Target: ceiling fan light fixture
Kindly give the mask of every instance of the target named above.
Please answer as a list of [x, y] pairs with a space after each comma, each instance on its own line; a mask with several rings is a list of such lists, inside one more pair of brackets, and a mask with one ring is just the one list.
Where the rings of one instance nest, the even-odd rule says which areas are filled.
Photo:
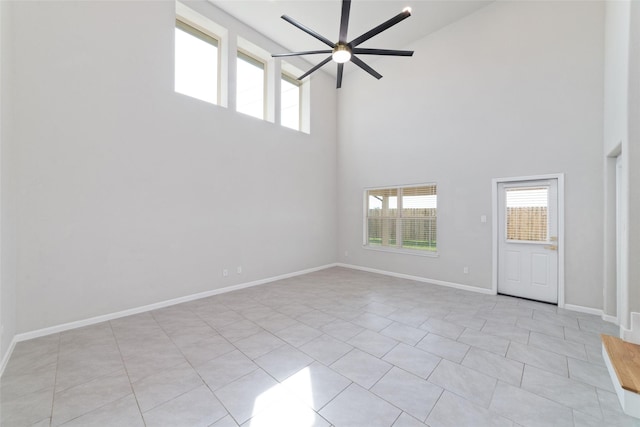
[[362, 48], [358, 46], [368, 40], [411, 16], [411, 8], [407, 7], [400, 13], [350, 41], [347, 38], [351, 0], [342, 0], [342, 9], [340, 19], [339, 39], [335, 43], [325, 37], [286, 15], [281, 15], [282, 19], [325, 44], [329, 49], [273, 54], [272, 57], [285, 57], [318, 54], [331, 54], [322, 61], [297, 78], [300, 81], [333, 60], [337, 65], [337, 78], [336, 89], [341, 88], [345, 63], [349, 62], [357, 66], [378, 80], [383, 76], [360, 59], [360, 55], [410, 56], [414, 53], [413, 51], [384, 49]]
[[338, 44], [334, 49], [332, 54], [332, 58], [334, 62], [341, 64], [350, 61], [351, 57], [351, 51], [347, 45], [342, 44]]

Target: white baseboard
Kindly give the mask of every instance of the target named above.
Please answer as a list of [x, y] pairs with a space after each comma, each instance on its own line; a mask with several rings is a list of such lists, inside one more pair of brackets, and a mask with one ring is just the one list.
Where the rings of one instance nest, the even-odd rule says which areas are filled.
[[10, 358], [17, 342], [15, 335], [11, 342], [7, 351], [2, 359], [0, 366], [0, 377], [2, 376]]
[[427, 283], [474, 292], [490, 295], [496, 295], [491, 289], [482, 288], [461, 284], [416, 276], [382, 270], [342, 263], [338, 263], [337, 266], [347, 268], [364, 271], [389, 276]]
[[[28, 332], [15, 335], [8, 350], [4, 356], [0, 368], [1, 377], [15, 347], [16, 343], [27, 340], [120, 318], [212, 296], [246, 288], [257, 286], [334, 267], [341, 267], [426, 283], [489, 295], [496, 295], [491, 289], [482, 288], [456, 283], [388, 271], [342, 263], [334, 263], [267, 278], [181, 297], [143, 306], [58, 325]], [[570, 310], [597, 315], [610, 322], [617, 323], [617, 318], [603, 314], [602, 310], [574, 305], [565, 304], [564, 308]], [[640, 334], [640, 313], [632, 313], [632, 329], [636, 331], [635, 334], [621, 327], [621, 336], [628, 341], [638, 342], [625, 338], [625, 334], [632, 337]], [[636, 323], [637, 327], [633, 328]]]
[[576, 305], [569, 304], [565, 304], [563, 308], [569, 310], [583, 313], [596, 315], [601, 317], [602, 319], [604, 316], [604, 312], [600, 309], [593, 308]]
[[623, 325], [620, 325], [620, 336], [623, 340], [637, 344], [640, 344], [640, 313], [636, 312], [630, 312], [630, 329], [626, 329]]
[[[177, 298], [143, 306], [71, 322], [24, 333], [18, 334], [14, 337], [14, 342], [19, 342], [48, 335], [112, 320], [123, 317], [150, 311], [178, 304], [216, 295], [285, 279], [318, 271], [337, 266], [337, 264], [329, 264], [322, 266], [308, 269], [240, 284], [212, 290]], [[10, 357], [10, 350], [6, 358]]]
[[[480, 293], [490, 295], [494, 295], [494, 292], [490, 289], [482, 288], [461, 284], [415, 276], [399, 273], [359, 266], [350, 264], [338, 263], [337, 266], [390, 276], [443, 286]], [[583, 306], [569, 304], [565, 304], [563, 308], [573, 311], [600, 316], [604, 320], [617, 324], [617, 317], [605, 315], [602, 310]], [[638, 325], [640, 330], [640, 313], [638, 313]]]
[[604, 321], [618, 325], [618, 321], [617, 317], [605, 314], [603, 310], [587, 307], [569, 304], [565, 304], [563, 308], [569, 310], [598, 316]]

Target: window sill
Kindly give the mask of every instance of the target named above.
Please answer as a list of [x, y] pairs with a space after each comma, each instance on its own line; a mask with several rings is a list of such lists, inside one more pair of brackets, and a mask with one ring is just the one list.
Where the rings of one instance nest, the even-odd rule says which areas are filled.
[[424, 251], [420, 251], [407, 249], [397, 248], [391, 248], [376, 246], [366, 245], [361, 246], [367, 250], [382, 252], [386, 252], [400, 254], [411, 255], [415, 256], [436, 258], [439, 257], [438, 252]]

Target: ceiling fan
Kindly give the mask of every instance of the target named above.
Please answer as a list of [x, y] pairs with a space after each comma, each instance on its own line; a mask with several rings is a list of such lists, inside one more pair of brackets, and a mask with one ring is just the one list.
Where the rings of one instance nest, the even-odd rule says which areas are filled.
[[302, 75], [297, 80], [301, 80], [332, 60], [337, 63], [337, 88], [341, 87], [342, 83], [344, 64], [350, 61], [377, 79], [383, 77], [355, 55], [413, 56], [414, 51], [364, 48], [358, 48], [359, 45], [407, 18], [411, 15], [411, 8], [406, 8], [399, 14], [352, 40], [347, 42], [347, 37], [351, 0], [343, 0], [338, 42], [334, 43], [311, 29], [299, 23], [287, 15], [282, 15], [282, 19], [286, 21], [332, 48], [331, 49], [306, 51], [276, 54], [272, 54], [272, 57], [279, 57], [298, 56], [316, 54], [329, 54], [331, 55]]

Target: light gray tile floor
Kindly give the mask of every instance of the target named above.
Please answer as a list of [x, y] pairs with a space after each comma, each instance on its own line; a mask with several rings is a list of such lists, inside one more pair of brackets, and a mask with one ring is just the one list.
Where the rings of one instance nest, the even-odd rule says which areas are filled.
[[554, 306], [503, 296], [490, 296], [341, 268], [334, 268], [18, 343], [0, 381], [0, 425], [4, 427], [85, 426], [138, 426], [295, 427], [328, 426], [340, 427], [465, 426], [640, 426], [640, 421], [623, 415], [599, 350], [599, 333], [615, 334], [616, 327], [594, 316], [560, 309]]

